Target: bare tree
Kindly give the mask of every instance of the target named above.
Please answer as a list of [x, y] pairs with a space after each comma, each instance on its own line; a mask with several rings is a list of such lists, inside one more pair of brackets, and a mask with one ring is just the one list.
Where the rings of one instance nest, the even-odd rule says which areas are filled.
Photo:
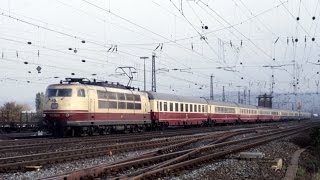
[[24, 111], [30, 110], [30, 109], [29, 105], [25, 104], [18, 104], [15, 102], [7, 102], [3, 104], [4, 105], [0, 107], [2, 123], [5, 124], [17, 122], [21, 121], [20, 120], [21, 112]]

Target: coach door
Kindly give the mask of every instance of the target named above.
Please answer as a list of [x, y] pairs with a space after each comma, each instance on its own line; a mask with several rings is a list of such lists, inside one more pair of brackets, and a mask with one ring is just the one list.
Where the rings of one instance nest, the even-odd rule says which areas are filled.
[[95, 101], [96, 101], [95, 97], [96, 97], [95, 95], [96, 91], [92, 89], [87, 90], [89, 91], [88, 96], [89, 94], [88, 99], [88, 112], [89, 110], [88, 116], [89, 114], [88, 120], [94, 120], [95, 118], [95, 110], [96, 106], [95, 108], [96, 104]]

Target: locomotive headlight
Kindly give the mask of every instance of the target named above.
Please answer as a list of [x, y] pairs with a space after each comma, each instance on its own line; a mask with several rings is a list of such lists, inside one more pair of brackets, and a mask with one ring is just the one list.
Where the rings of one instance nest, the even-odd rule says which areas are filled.
[[65, 116], [66, 117], [70, 117], [70, 114], [66, 113]]

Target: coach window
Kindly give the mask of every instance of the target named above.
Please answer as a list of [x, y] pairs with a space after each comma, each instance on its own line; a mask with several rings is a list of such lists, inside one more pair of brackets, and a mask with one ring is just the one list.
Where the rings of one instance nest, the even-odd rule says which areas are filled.
[[182, 102], [180, 105], [180, 112], [184, 112], [184, 104]]
[[84, 89], [78, 89], [77, 93], [78, 97], [85, 97], [85, 93]]
[[173, 103], [170, 103], [170, 108], [169, 106], [171, 113], [173, 110]]
[[168, 110], [167, 106], [167, 102], [164, 102], [164, 111], [167, 111]]
[[188, 112], [189, 110], [189, 104], [185, 104], [185, 112]]
[[202, 107], [202, 112], [205, 112], [205, 109], [203, 104]]
[[194, 105], [194, 112], [197, 112], [197, 105]]
[[179, 104], [177, 103], [175, 103], [175, 111], [178, 112], [179, 110]]
[[155, 108], [158, 112], [159, 110], [159, 101], [157, 101], [156, 104], [157, 107]]
[[159, 111], [162, 111], [162, 102], [160, 102], [159, 109]]
[[190, 104], [190, 112], [193, 112], [193, 106], [194, 105]]

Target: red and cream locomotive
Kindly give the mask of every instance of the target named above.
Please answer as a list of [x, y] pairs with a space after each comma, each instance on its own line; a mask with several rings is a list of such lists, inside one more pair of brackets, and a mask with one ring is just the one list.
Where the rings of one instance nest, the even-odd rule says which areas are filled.
[[83, 134], [87, 134], [91, 135], [95, 133], [105, 134], [114, 131], [141, 131], [148, 129], [170, 126], [205, 125], [209, 125], [223, 123], [235, 123], [248, 122], [253, 123], [267, 121], [278, 121], [298, 119], [306, 119], [310, 118], [311, 114], [306, 112], [299, 112], [286, 110], [259, 108], [261, 107], [232, 103], [218, 102], [200, 98], [186, 97], [160, 93], [139, 91], [129, 87], [113, 83], [90, 81], [83, 78], [67, 78], [66, 81], [47, 86], [43, 116], [48, 125], [49, 129], [54, 135], [59, 136], [69, 135], [74, 136]]

